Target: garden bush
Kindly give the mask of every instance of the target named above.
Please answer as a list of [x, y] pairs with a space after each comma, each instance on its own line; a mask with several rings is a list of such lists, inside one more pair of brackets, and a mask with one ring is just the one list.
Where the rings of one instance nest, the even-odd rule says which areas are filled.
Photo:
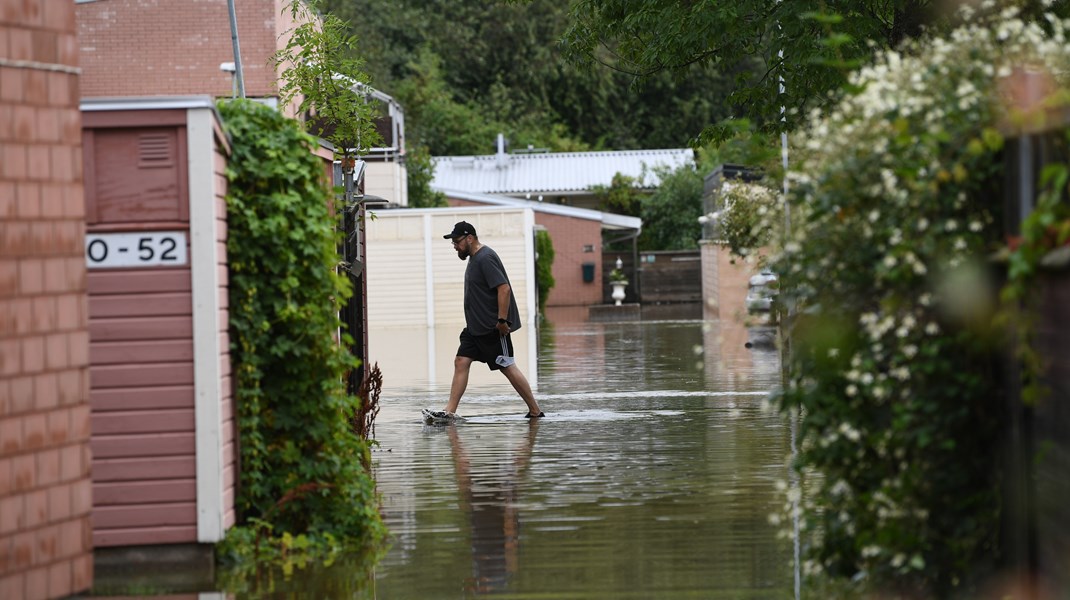
[[805, 573], [823, 573], [914, 596], [967, 593], [998, 559], [1000, 461], [997, 452], [1006, 399], [999, 357], [1008, 340], [999, 319], [997, 271], [988, 257], [1002, 248], [1002, 127], [1014, 123], [1021, 111], [1014, 103], [1017, 82], [1027, 73], [1065, 91], [1070, 68], [1069, 23], [1052, 17], [1036, 22], [1024, 21], [1013, 8], [993, 11], [986, 15], [965, 8], [965, 22], [945, 37], [929, 37], [878, 55], [872, 65], [855, 72], [841, 100], [829, 111], [814, 111], [793, 138], [794, 155], [787, 202], [792, 224], [771, 264], [781, 277], [784, 301], [795, 309], [781, 407], [801, 420], [798, 465], [803, 483], [788, 498], [802, 503], [802, 544], [807, 553]]

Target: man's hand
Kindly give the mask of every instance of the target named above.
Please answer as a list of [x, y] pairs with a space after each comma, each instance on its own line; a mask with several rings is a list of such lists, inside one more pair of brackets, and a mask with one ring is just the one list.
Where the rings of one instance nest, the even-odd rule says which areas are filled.
[[504, 336], [510, 333], [510, 329], [508, 324], [499, 322], [496, 326], [496, 329], [501, 336]]

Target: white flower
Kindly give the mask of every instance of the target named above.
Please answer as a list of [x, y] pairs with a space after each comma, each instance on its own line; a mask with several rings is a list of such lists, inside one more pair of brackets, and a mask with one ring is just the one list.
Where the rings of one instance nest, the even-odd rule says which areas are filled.
[[902, 349], [903, 355], [908, 358], [912, 358], [916, 355], [918, 350], [917, 346], [911, 344], [903, 347]]
[[981, 222], [975, 220], [970, 222], [969, 226], [969, 230], [973, 232], [979, 232], [982, 230], [983, 226]]
[[895, 267], [898, 263], [897, 259], [893, 255], [888, 255], [883, 259], [883, 263], [885, 267], [890, 269]]
[[837, 496], [841, 496], [845, 495], [850, 494], [851, 490], [850, 486], [847, 482], [840, 478], [832, 487], [829, 491], [831, 495]]
[[949, 232], [955, 231], [958, 227], [958, 222], [954, 219], [948, 219], [945, 225], [945, 230]]
[[939, 326], [935, 322], [931, 322], [926, 325], [925, 329], [925, 333], [929, 335], [937, 335], [940, 330]]
[[847, 396], [852, 397], [856, 396], [858, 389], [855, 384], [850, 384], [846, 387], [845, 392]]

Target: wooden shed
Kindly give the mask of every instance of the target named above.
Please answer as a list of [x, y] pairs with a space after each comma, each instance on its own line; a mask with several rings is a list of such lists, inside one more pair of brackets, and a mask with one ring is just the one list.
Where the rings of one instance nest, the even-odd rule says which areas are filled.
[[158, 544], [217, 542], [235, 521], [236, 447], [228, 336], [225, 179], [223, 174], [230, 148], [211, 97], [197, 97], [87, 100], [82, 102], [84, 176], [86, 201], [92, 470], [93, 490], [92, 533], [94, 547]]

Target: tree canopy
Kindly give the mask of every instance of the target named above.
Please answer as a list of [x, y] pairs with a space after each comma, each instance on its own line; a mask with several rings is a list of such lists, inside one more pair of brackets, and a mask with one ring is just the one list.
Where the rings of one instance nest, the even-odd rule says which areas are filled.
[[[740, 109], [735, 116], [749, 117], [773, 129], [792, 129], [805, 106], [830, 100], [830, 92], [843, 88], [848, 73], [870, 60], [876, 50], [896, 47], [907, 39], [916, 38], [925, 29], [946, 29], [958, 20], [957, 3], [928, 0], [737, 0], [732, 2], [659, 0], [574, 0], [569, 11], [569, 25], [562, 39], [568, 58], [581, 64], [598, 65], [639, 78], [656, 77], [668, 72], [680, 76], [698, 67], [740, 71], [738, 66], [745, 63], [757, 69], [755, 75], [738, 77], [728, 100]], [[1054, 10], [1066, 17], [1068, 4], [1041, 0], [1013, 0], [1000, 3], [1020, 5], [1026, 15], [1039, 15], [1047, 4], [1062, 4]], [[782, 123], [779, 117], [782, 106], [789, 109]]]
[[[800, 108], [808, 101], [842, 85], [845, 73], [872, 53], [870, 40], [887, 47], [920, 32], [922, 23], [931, 19], [930, 0], [741, 0], [734, 2], [678, 2], [674, 0], [575, 0], [570, 11], [570, 24], [563, 40], [569, 57], [585, 64], [599, 64], [638, 77], [652, 77], [665, 72], [677, 74], [704, 65], [726, 70], [749, 60], [759, 66], [755, 77], [737, 79], [731, 98], [743, 108], [744, 115], [775, 123], [781, 106]], [[781, 77], [786, 87], [780, 95]]]
[[736, 73], [722, 65], [698, 65], [642, 78], [589, 65], [569, 63], [559, 42], [571, 25], [567, 4], [551, 0], [488, 3], [472, 0], [328, 0], [329, 11], [351, 24], [373, 86], [396, 97], [405, 107], [409, 141], [427, 147], [432, 155], [492, 153], [497, 132], [504, 132], [512, 148], [534, 147], [560, 151], [684, 147], [707, 125], [733, 114], [727, 99]]

